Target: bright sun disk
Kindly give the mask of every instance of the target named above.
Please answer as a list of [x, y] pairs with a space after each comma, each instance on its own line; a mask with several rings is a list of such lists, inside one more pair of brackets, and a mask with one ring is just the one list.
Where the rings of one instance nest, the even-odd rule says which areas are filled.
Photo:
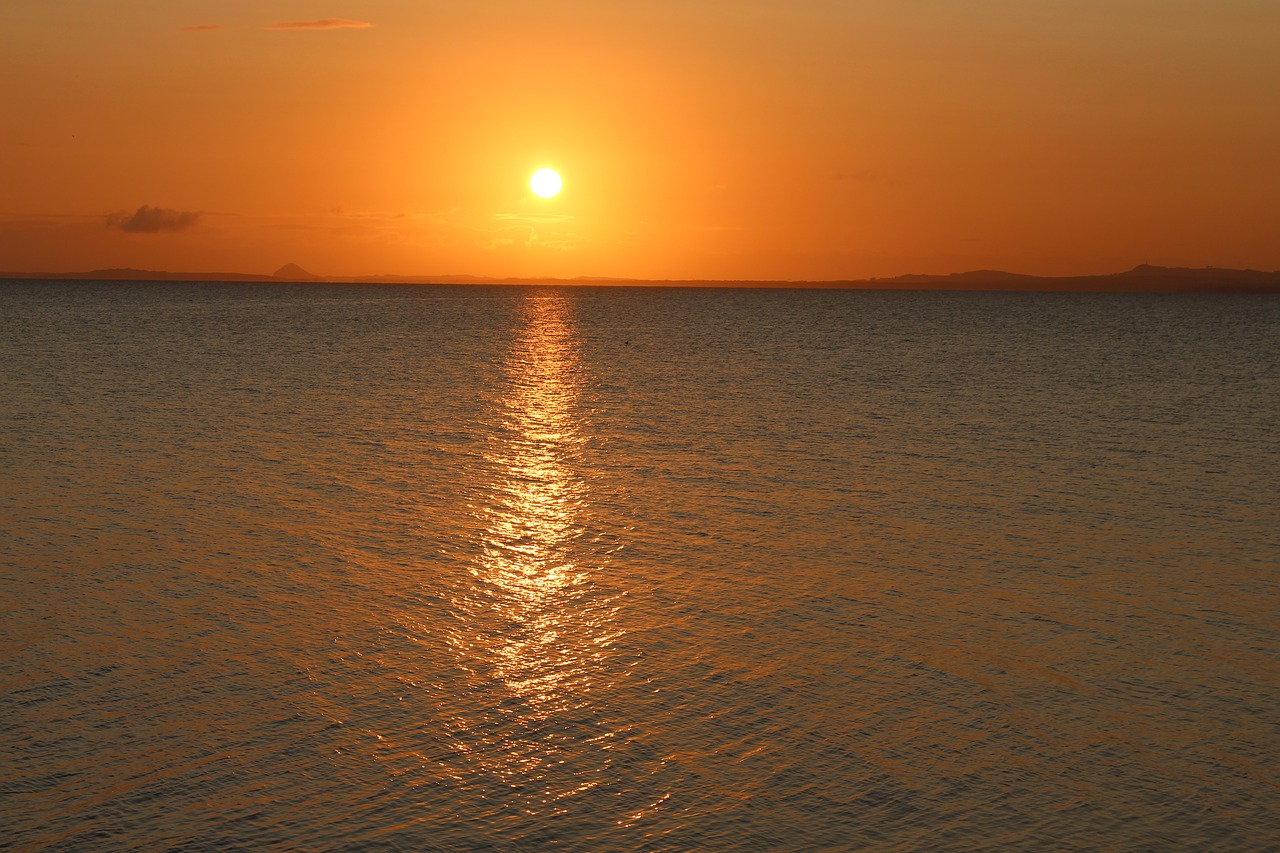
[[549, 168], [541, 168], [534, 173], [530, 180], [530, 187], [534, 194], [545, 199], [551, 198], [558, 194], [562, 187], [562, 179], [556, 170]]

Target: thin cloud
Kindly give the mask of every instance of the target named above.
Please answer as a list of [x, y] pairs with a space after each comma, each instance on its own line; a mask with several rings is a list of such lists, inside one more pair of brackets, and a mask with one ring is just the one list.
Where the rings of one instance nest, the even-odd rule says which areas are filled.
[[532, 226], [514, 225], [490, 229], [474, 229], [480, 236], [476, 240], [476, 245], [485, 250], [494, 250], [517, 246], [522, 246], [527, 249], [536, 247], [559, 251], [567, 251], [575, 249], [581, 240], [578, 234], [569, 232], [553, 232], [549, 234], [541, 234]]
[[200, 216], [200, 212], [175, 210], [144, 205], [132, 214], [120, 212], [107, 215], [107, 228], [116, 228], [129, 233], [148, 233], [173, 232], [185, 230], [195, 225]]
[[493, 219], [500, 222], [508, 222], [526, 224], [550, 223], [572, 221], [574, 216], [566, 214], [514, 214], [501, 213], [493, 215]]
[[339, 18], [328, 18], [309, 21], [289, 21], [268, 25], [263, 29], [272, 30], [328, 30], [350, 28], [356, 29], [373, 28], [372, 23]]
[[216, 24], [201, 24], [197, 25], [193, 25], [180, 28], [181, 31], [186, 32], [196, 32], [217, 31], [225, 29], [224, 26]]
[[488, 250], [519, 245], [530, 247], [535, 243], [536, 233], [532, 227], [526, 226], [515, 226], [495, 229], [481, 229], [481, 233], [490, 235], [477, 240], [477, 245], [484, 249]]

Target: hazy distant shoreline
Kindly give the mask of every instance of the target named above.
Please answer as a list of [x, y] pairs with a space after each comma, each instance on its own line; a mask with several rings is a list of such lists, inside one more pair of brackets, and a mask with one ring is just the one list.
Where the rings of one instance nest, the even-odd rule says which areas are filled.
[[57, 280], [103, 281], [174, 281], [288, 283], [437, 284], [680, 287], [704, 287], [810, 289], [1071, 292], [1280, 293], [1280, 271], [1213, 268], [1177, 268], [1140, 265], [1126, 272], [1080, 276], [1037, 276], [991, 270], [982, 270], [944, 275], [905, 275], [896, 277], [849, 280], [714, 280], [696, 279], [662, 280], [596, 277], [558, 278], [506, 278], [459, 275], [422, 275], [318, 276], [291, 264], [272, 275], [219, 272], [175, 272], [124, 268], [71, 272], [0, 272], [0, 279], [22, 281]]

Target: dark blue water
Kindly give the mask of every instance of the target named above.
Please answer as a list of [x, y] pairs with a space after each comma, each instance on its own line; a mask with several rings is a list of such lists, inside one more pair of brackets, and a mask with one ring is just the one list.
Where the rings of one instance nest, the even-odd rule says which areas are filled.
[[40, 282], [0, 284], [0, 842], [15, 850], [704, 850], [1273, 849], [1280, 845], [1277, 569], [1280, 564], [1280, 301], [1273, 297]]

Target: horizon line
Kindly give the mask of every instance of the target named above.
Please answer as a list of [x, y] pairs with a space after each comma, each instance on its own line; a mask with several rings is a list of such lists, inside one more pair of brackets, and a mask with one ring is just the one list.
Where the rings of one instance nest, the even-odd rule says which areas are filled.
[[119, 267], [76, 272], [18, 271], [0, 272], [0, 279], [15, 281], [70, 281], [280, 283], [416, 285], [506, 285], [650, 287], [727, 287], [773, 289], [924, 290], [1114, 292], [1225, 292], [1280, 293], [1280, 271], [1216, 267], [1165, 267], [1143, 263], [1125, 271], [1096, 274], [1047, 276], [987, 269], [941, 274], [912, 273], [889, 277], [830, 279], [779, 279], [631, 278], [604, 276], [577, 276], [569, 278], [552, 276], [405, 275], [388, 273], [348, 276], [320, 276], [291, 263], [270, 274], [202, 271], [187, 272]]

